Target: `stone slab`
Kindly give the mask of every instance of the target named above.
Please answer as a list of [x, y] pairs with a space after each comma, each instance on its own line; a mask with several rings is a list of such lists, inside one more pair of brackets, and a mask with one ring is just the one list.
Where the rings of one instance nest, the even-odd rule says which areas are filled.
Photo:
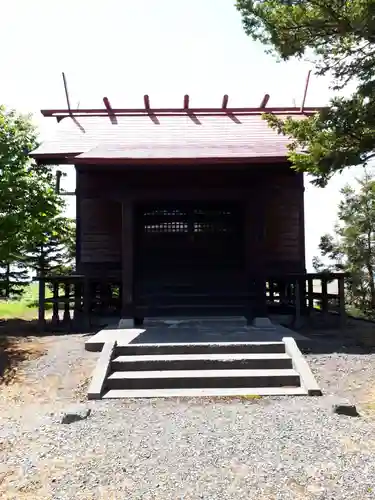
[[85, 344], [85, 349], [89, 351], [100, 352], [105, 342], [112, 341], [116, 341], [120, 345], [126, 345], [130, 343], [149, 344], [166, 344], [181, 343], [185, 344], [212, 343], [236, 343], [259, 342], [282, 342], [283, 337], [291, 337], [298, 341], [307, 339], [305, 337], [286, 327], [278, 324], [275, 324], [273, 329], [265, 328], [257, 328], [250, 326], [240, 326], [232, 321], [225, 320], [221, 322], [213, 321], [211, 317], [210, 321], [204, 321], [192, 320], [185, 323], [172, 324], [165, 324], [161, 322], [141, 328], [106, 328], [91, 337]]
[[300, 376], [295, 370], [290, 369], [200, 369], [198, 370], [128, 371], [117, 371], [111, 374], [107, 379], [106, 383], [108, 389], [155, 389], [178, 388], [202, 388], [245, 387], [300, 387]]
[[235, 370], [176, 370], [154, 371], [124, 371], [114, 372], [107, 378], [111, 380], [120, 379], [152, 379], [152, 380], [165, 378], [169, 379], [174, 378], [178, 379], [205, 378], [235, 378], [239, 377], [243, 378], [272, 377], [281, 377], [296, 376], [299, 374], [293, 369], [274, 369], [256, 370], [239, 369]]
[[310, 396], [321, 396], [322, 392], [305, 358], [299, 349], [294, 339], [289, 337], [283, 339], [285, 346], [286, 352], [292, 359], [294, 369], [299, 373], [301, 380], [301, 384], [306, 390]]
[[214, 354], [210, 353], [204, 354], [181, 354], [159, 355], [122, 355], [113, 359], [111, 367], [113, 371], [125, 371], [138, 370], [142, 371], [177, 370], [202, 370], [203, 377], [206, 370], [223, 369], [227, 370], [240, 369], [287, 369], [292, 368], [292, 361], [290, 357], [284, 353], [218, 353]]
[[118, 328], [114, 329], [106, 329], [100, 330], [97, 334], [93, 335], [90, 339], [85, 342], [85, 350], [93, 352], [101, 352], [103, 347], [104, 343], [111, 342], [116, 342], [120, 345], [125, 345], [129, 343], [133, 340], [139, 335], [145, 331], [144, 329], [123, 329]]
[[93, 374], [88, 390], [88, 399], [101, 399], [102, 394], [105, 386], [106, 379], [110, 369], [110, 365], [115, 351], [116, 346], [116, 342], [114, 341], [112, 342], [106, 342], [102, 350]]
[[193, 361], [197, 360], [220, 361], [244, 360], [273, 359], [291, 359], [286, 353], [230, 353], [214, 354], [208, 353], [206, 354], [180, 354], [158, 355], [133, 355], [119, 356], [113, 359], [113, 361], [120, 362], [133, 362], [162, 361]]
[[127, 328], [134, 328], [134, 319], [132, 318], [121, 318], [118, 324], [118, 328], [120, 329]]
[[214, 398], [231, 397], [233, 398], [240, 397], [251, 400], [253, 398], [265, 396], [307, 396], [306, 390], [300, 387], [273, 387], [251, 388], [238, 388], [205, 388], [185, 389], [181, 388], [171, 389], [150, 389], [128, 390], [111, 390], [104, 394], [103, 399], [143, 398], [171, 398], [175, 397], [180, 398], [210, 397]]
[[194, 354], [251, 353], [285, 353], [285, 344], [282, 342], [249, 342], [245, 343], [219, 342], [215, 343], [209, 342], [185, 343], [168, 343], [164, 342], [158, 343], [130, 343], [123, 344], [119, 342], [117, 349], [117, 355], [157, 355], [180, 354]]
[[226, 342], [274, 342], [281, 341], [286, 336], [295, 338], [297, 340], [306, 338], [291, 329], [275, 323], [274, 328], [258, 328], [241, 324], [237, 324], [232, 321], [206, 321], [192, 320], [175, 324], [165, 324], [162, 322], [156, 322], [153, 324], [145, 325], [145, 329], [134, 342], [139, 343], [194, 343], [207, 342], [211, 343]]
[[262, 328], [273, 329], [273, 331], [276, 327], [271, 321], [268, 317], [255, 317], [253, 321], [253, 326], [256, 328]]

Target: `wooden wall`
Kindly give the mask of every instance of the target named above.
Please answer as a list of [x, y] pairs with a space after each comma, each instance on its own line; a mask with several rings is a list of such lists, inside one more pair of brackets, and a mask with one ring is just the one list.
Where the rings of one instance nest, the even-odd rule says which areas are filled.
[[121, 262], [121, 203], [111, 200], [89, 199], [81, 199], [80, 203], [81, 223], [81, 262], [88, 263], [117, 262]]
[[[259, 165], [249, 165], [246, 169], [233, 165], [228, 165], [224, 168], [181, 169], [177, 166], [172, 169], [141, 169], [125, 170], [91, 166], [77, 168], [77, 216], [79, 220], [77, 240], [77, 268], [80, 273], [90, 269], [121, 269], [121, 201], [126, 200], [137, 201], [187, 200], [191, 199], [210, 200], [236, 200], [242, 203], [252, 215], [247, 224], [246, 230], [250, 247], [253, 241], [254, 225], [259, 215], [264, 208], [263, 248], [264, 261], [270, 273], [277, 272], [303, 272], [305, 268], [303, 193], [303, 176], [294, 172], [286, 165], [280, 164], [275, 166]], [[256, 256], [249, 255], [256, 268]]]

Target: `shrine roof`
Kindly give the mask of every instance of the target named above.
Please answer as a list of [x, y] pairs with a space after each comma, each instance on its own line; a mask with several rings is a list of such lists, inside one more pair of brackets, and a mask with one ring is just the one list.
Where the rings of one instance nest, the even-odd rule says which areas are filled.
[[57, 118], [58, 124], [55, 136], [44, 142], [29, 155], [38, 161], [54, 163], [113, 163], [158, 160], [185, 160], [258, 161], [286, 161], [290, 139], [272, 129], [262, 116], [265, 112], [275, 114], [282, 118], [291, 117], [301, 119], [316, 112], [318, 108], [219, 108], [175, 108], [153, 109], [149, 108], [135, 109], [114, 109], [109, 105], [102, 109], [80, 110], [42, 110], [44, 116]]

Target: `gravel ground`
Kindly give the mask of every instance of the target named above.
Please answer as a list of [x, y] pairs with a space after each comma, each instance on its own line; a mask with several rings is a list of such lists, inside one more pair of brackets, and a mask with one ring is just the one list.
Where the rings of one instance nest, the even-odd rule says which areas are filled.
[[[302, 398], [138, 400], [83, 402], [88, 378], [96, 362], [97, 354], [84, 352], [85, 336], [73, 335], [40, 339], [48, 353], [37, 360], [24, 363], [18, 381], [2, 389], [0, 395], [0, 499], [42, 499], [117, 499], [167, 500], [190, 499], [282, 500], [309, 499], [360, 500], [375, 499], [375, 413], [374, 408], [375, 354], [308, 355], [309, 361], [326, 394], [320, 398]], [[91, 410], [91, 415], [85, 420], [67, 425], [60, 424], [59, 416], [75, 401]], [[344, 401], [356, 402], [361, 413], [360, 419], [332, 414], [332, 404]]]

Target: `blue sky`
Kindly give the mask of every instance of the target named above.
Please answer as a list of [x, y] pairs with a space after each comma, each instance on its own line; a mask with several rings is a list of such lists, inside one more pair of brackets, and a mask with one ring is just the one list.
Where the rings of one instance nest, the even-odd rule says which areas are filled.
[[[1, 56], [0, 102], [24, 112], [32, 112], [43, 139], [53, 134], [55, 127], [54, 119], [43, 119], [39, 112], [42, 108], [65, 107], [65, 97], [61, 75], [62, 70], [67, 75], [72, 105], [83, 107], [102, 107], [102, 96], [108, 96], [113, 107], [143, 106], [143, 94], [149, 94], [152, 106], [181, 106], [183, 95], [189, 93], [191, 106], [215, 106], [220, 104], [223, 94], [228, 93], [232, 106], [257, 106], [265, 93], [271, 94], [270, 105], [299, 105], [302, 98], [307, 72], [313, 65], [297, 61], [279, 63], [271, 56], [265, 54], [262, 46], [255, 43], [244, 34], [239, 13], [235, 9], [233, 0], [63, 0], [1, 0], [0, 5], [1, 33], [4, 47]], [[312, 257], [317, 254], [317, 246], [322, 233], [330, 231], [335, 220], [340, 188], [347, 182], [352, 182], [360, 170], [355, 169], [333, 179], [325, 190], [312, 187], [307, 178], [305, 197], [307, 266], [310, 270]], [[312, 76], [306, 106], [325, 105], [331, 95], [326, 79]], [[74, 177], [68, 174], [64, 187], [74, 189]], [[75, 213], [72, 202], [68, 213]]]

